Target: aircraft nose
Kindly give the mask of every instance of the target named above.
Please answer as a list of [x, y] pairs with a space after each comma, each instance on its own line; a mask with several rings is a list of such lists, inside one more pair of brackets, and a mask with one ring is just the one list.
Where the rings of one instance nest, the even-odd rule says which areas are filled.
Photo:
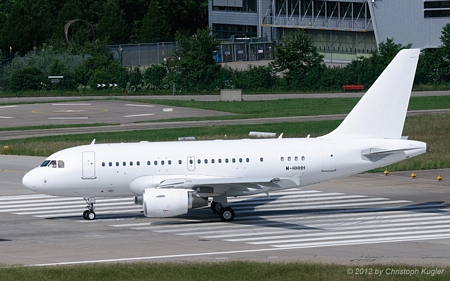
[[22, 184], [29, 189], [33, 191], [36, 191], [36, 186], [39, 182], [39, 180], [36, 175], [37, 175], [34, 171], [33, 169], [26, 174], [25, 175], [22, 180]]

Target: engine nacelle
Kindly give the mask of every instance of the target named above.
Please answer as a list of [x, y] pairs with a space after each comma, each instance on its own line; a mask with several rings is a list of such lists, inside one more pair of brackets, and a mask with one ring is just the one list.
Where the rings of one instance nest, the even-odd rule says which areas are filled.
[[187, 213], [189, 209], [207, 206], [208, 204], [207, 200], [197, 196], [188, 190], [184, 189], [178, 189], [148, 188], [143, 191], [142, 199], [143, 203], [144, 215], [147, 217], [171, 217]]

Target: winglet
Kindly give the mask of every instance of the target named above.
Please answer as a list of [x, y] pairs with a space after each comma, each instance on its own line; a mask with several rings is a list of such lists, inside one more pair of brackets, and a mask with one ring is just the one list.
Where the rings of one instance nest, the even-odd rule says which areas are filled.
[[322, 138], [376, 138], [399, 139], [402, 133], [410, 96], [420, 51], [420, 49], [406, 49], [400, 51], [345, 119], [335, 130], [327, 135]]

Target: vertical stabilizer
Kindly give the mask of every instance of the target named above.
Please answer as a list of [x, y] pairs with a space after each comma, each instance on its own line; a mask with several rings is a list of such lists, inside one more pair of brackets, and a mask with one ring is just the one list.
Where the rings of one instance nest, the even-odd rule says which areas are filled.
[[400, 139], [402, 133], [407, 110], [420, 51], [419, 49], [409, 49], [400, 51], [379, 77], [357, 104], [340, 125], [334, 131], [322, 137], [326, 138], [377, 138]]

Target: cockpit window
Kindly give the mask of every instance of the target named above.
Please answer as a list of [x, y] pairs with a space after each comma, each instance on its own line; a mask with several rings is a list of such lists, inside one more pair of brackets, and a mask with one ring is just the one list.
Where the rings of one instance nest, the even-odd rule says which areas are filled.
[[46, 160], [39, 166], [42, 167], [59, 168], [64, 168], [65, 166], [65, 165], [64, 161], [60, 160]]

